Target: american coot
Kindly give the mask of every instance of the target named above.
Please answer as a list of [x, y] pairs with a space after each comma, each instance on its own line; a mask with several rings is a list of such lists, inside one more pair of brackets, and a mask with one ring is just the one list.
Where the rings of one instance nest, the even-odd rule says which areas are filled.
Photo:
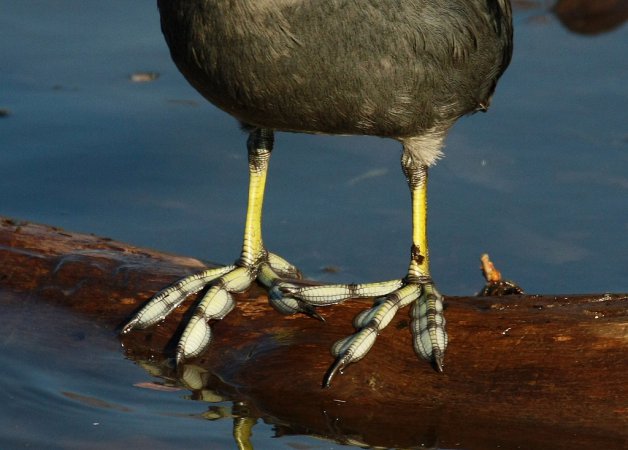
[[[330, 0], [322, 2], [299, 0], [158, 0], [162, 28], [173, 59], [184, 76], [204, 97], [239, 120], [248, 132], [249, 198], [241, 257], [231, 266], [205, 271], [185, 278], [155, 295], [123, 329], [144, 328], [161, 320], [190, 295], [210, 286], [182, 334], [177, 349], [177, 363], [200, 354], [212, 339], [208, 321], [225, 317], [235, 305], [231, 293], [244, 291], [256, 279], [268, 287], [272, 306], [284, 313], [303, 313], [320, 318], [314, 307], [339, 303], [347, 298], [376, 297], [374, 305], [355, 318], [356, 332], [331, 347], [336, 359], [324, 377], [323, 384], [328, 387], [335, 372], [365, 356], [379, 334], [401, 307], [412, 304], [411, 327], [415, 351], [442, 371], [447, 339], [441, 294], [436, 290], [430, 275], [426, 232], [427, 182], [428, 168], [439, 159], [446, 132], [460, 116], [487, 109], [497, 81], [509, 63], [512, 51], [511, 7], [508, 0]], [[312, 286], [299, 282], [299, 271], [277, 255], [268, 252], [262, 242], [261, 221], [264, 190], [274, 131], [382, 136], [398, 140], [402, 145], [401, 165], [411, 191], [413, 231], [409, 269], [404, 278], [380, 283]]]

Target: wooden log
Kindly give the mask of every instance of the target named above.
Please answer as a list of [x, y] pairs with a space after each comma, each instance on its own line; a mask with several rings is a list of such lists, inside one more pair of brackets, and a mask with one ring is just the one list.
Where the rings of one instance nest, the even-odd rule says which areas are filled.
[[[370, 302], [350, 300], [342, 305], [319, 310], [327, 321], [323, 323], [303, 316], [282, 316], [268, 306], [265, 292], [257, 286], [237, 296], [238, 306], [230, 315], [213, 326], [215, 338], [209, 351], [179, 370], [164, 362], [172, 357], [172, 348], [187, 308], [180, 308], [161, 324], [145, 331], [129, 333], [121, 339], [127, 355], [168, 377], [177, 377], [200, 397], [207, 389], [246, 403], [251, 417], [261, 417], [277, 426], [278, 433], [308, 433], [348, 442], [362, 442], [373, 446], [400, 447], [437, 445], [450, 448], [550, 448], [554, 450], [588, 446], [607, 449], [624, 448], [628, 440], [628, 294], [560, 296], [520, 295], [504, 297], [446, 297], [446, 314], [450, 339], [444, 374], [439, 374], [413, 354], [407, 312], [400, 312], [364, 359], [338, 375], [330, 389], [321, 389], [322, 376], [333, 359], [328, 350], [332, 342], [352, 332], [351, 319]], [[0, 218], [0, 292], [68, 307], [116, 330], [155, 292], [180, 277], [205, 266], [197, 260], [146, 250], [95, 236], [65, 232], [56, 228]]]

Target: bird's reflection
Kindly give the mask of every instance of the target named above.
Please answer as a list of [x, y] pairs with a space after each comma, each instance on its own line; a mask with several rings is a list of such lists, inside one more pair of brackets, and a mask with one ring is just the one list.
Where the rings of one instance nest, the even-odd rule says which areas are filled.
[[586, 0], [559, 0], [552, 9], [552, 11], [566, 28], [575, 33], [587, 35], [593, 35], [605, 33], [613, 30], [621, 26], [628, 18], [628, 0], [598, 0], [594, 1]]
[[[253, 450], [254, 446], [252, 441], [254, 426], [261, 420], [274, 426], [275, 437], [305, 435], [345, 445], [366, 448], [383, 448], [370, 445], [357, 435], [346, 435], [339, 425], [340, 419], [331, 415], [326, 411], [320, 411], [327, 421], [330, 432], [326, 435], [309, 431], [306, 427], [295, 427], [289, 423], [275, 418], [263, 415], [245, 400], [237, 399], [233, 393], [226, 393], [231, 389], [218, 378], [203, 367], [193, 364], [185, 364], [176, 369], [170, 358], [161, 360], [139, 360], [135, 362], [151, 375], [162, 379], [166, 385], [182, 387], [191, 391], [187, 399], [209, 403], [207, 410], [200, 415], [208, 421], [230, 420], [234, 423], [232, 429], [234, 442], [239, 450]], [[436, 448], [420, 446], [415, 448]]]

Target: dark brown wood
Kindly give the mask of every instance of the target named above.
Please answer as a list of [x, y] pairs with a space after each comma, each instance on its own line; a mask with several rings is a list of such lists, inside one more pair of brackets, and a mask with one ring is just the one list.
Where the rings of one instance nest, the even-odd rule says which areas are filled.
[[[193, 384], [195, 395], [201, 395], [201, 387], [214, 390], [233, 399], [246, 402], [250, 415], [277, 424], [279, 433], [308, 433], [346, 441], [350, 439], [372, 445], [406, 447], [424, 445], [467, 449], [506, 448], [567, 449], [582, 447], [613, 449], [625, 448], [628, 438], [628, 294], [563, 296], [446, 297], [449, 343], [444, 374], [439, 374], [413, 354], [407, 314], [402, 311], [381, 335], [369, 355], [337, 377], [330, 389], [320, 389], [322, 377], [332, 358], [328, 348], [337, 339], [352, 332], [351, 318], [370, 303], [359, 300], [320, 310], [326, 324], [303, 316], [282, 316], [268, 306], [264, 291], [256, 286], [238, 297], [238, 306], [226, 319], [214, 325], [215, 339], [210, 350], [187, 367], [203, 374], [196, 384], [187, 374], [181, 383]], [[71, 308], [115, 330], [155, 292], [178, 278], [204, 266], [197, 260], [146, 250], [99, 237], [67, 232], [51, 227], [0, 218], [0, 292]], [[122, 339], [128, 357], [151, 364], [167, 377], [183, 376], [162, 362], [172, 356], [172, 344], [187, 310], [181, 307], [162, 324], [146, 331], [130, 333]]]

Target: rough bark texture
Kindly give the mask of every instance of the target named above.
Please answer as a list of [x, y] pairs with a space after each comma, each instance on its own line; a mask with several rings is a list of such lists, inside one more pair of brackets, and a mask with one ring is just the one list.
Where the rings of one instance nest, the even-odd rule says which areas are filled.
[[[439, 374], [413, 354], [407, 313], [402, 311], [382, 334], [367, 357], [338, 376], [330, 389], [320, 389], [323, 374], [332, 360], [328, 347], [336, 340], [352, 332], [351, 318], [370, 303], [359, 300], [320, 310], [327, 323], [300, 316], [282, 316], [269, 307], [263, 290], [256, 287], [238, 296], [238, 307], [226, 318], [213, 326], [215, 338], [209, 351], [185, 368], [175, 371], [166, 362], [172, 355], [173, 342], [187, 309], [179, 308], [164, 323], [142, 332], [131, 332], [122, 339], [127, 356], [169, 377], [177, 376], [199, 396], [210, 390], [246, 403], [250, 417], [261, 417], [277, 425], [279, 434], [308, 433], [348, 441], [391, 447], [428, 446], [475, 449], [499, 448], [625, 448], [628, 440], [628, 294], [558, 296], [446, 297], [446, 314], [450, 339], [444, 374]], [[0, 218], [0, 313], [3, 295], [17, 295], [65, 306], [116, 329], [155, 292], [176, 279], [203, 266], [198, 260], [168, 255], [93, 236], [65, 232], [56, 228]]]

